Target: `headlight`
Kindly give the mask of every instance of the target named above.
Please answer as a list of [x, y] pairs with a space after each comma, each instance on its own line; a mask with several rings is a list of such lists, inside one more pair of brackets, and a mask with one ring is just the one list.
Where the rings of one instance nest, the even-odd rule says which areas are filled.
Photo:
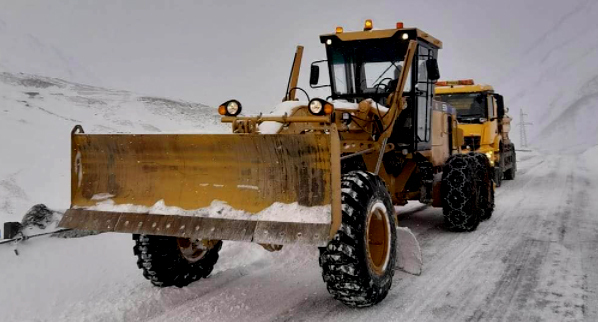
[[487, 156], [487, 157], [489, 161], [491, 166], [494, 166], [493, 152], [491, 151], [488, 152], [484, 154]]
[[234, 116], [239, 115], [242, 110], [242, 106], [240, 102], [236, 100], [230, 100], [220, 105], [218, 110], [220, 115]]
[[317, 99], [313, 99], [315, 100], [310, 101], [309, 105], [309, 109], [312, 114], [319, 115], [323, 112], [323, 105], [321, 101]]
[[334, 110], [333, 105], [326, 101], [318, 98], [314, 98], [316, 99], [312, 99], [309, 103], [308, 108], [311, 113], [315, 115], [328, 115], [332, 114], [333, 110]]

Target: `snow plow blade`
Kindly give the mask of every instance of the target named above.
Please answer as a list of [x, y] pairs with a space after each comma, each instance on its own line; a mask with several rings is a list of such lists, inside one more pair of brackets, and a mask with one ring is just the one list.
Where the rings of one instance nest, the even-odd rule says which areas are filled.
[[159, 235], [191, 238], [248, 241], [266, 244], [279, 244], [302, 243], [324, 246], [340, 227], [340, 158], [338, 136], [322, 134], [289, 135], [211, 134], [158, 134], [144, 135], [122, 134], [88, 134], [74, 132], [72, 138], [71, 205], [60, 222], [60, 227], [110, 232]]

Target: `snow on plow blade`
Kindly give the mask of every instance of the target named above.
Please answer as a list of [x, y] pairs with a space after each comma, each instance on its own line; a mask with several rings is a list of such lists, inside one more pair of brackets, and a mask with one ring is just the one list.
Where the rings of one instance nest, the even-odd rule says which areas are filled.
[[339, 144], [337, 135], [314, 134], [294, 135], [265, 135], [233, 134], [229, 135], [187, 134], [174, 135], [74, 134], [72, 140], [71, 207], [60, 222], [60, 227], [103, 231], [172, 236], [189, 238], [235, 240], [269, 244], [305, 243], [323, 246], [340, 226], [340, 175]]

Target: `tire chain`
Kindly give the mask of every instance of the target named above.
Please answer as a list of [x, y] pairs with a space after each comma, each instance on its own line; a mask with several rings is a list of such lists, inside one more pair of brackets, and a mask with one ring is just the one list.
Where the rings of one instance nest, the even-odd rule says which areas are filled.
[[448, 229], [460, 231], [472, 231], [476, 229], [479, 222], [477, 202], [477, 183], [474, 177], [474, 171], [469, 156], [460, 154], [450, 156], [444, 166], [442, 178], [441, 191], [444, 218]]
[[469, 155], [473, 163], [478, 190], [478, 204], [480, 211], [480, 220], [486, 220], [491, 217], [495, 206], [494, 201], [494, 191], [492, 178], [493, 172], [492, 168], [488, 159], [484, 154], [476, 152], [470, 152]]

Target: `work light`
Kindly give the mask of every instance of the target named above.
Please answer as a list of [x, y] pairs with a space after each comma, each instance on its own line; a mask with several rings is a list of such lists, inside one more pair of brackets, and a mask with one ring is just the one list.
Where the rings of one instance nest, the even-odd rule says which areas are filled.
[[238, 101], [233, 99], [226, 102], [220, 105], [218, 110], [220, 115], [235, 116], [241, 113], [242, 107], [241, 103]]

